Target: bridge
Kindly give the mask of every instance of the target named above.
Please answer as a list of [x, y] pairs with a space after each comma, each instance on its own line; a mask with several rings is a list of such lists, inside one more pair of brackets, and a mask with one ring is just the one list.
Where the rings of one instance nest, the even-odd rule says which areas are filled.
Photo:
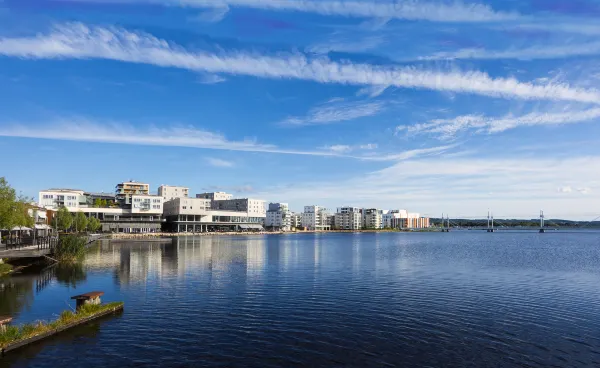
[[[9, 259], [22, 258], [37, 258], [46, 257], [52, 254], [58, 242], [58, 236], [49, 236], [45, 237], [39, 237], [35, 238], [31, 237], [9, 238], [6, 243], [0, 244], [0, 259], [9, 258]], [[87, 236], [87, 244], [89, 244], [104, 237], [105, 235], [95, 234]]]

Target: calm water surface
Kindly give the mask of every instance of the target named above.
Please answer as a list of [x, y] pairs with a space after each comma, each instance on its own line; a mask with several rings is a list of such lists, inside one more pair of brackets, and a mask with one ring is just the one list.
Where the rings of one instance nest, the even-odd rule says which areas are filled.
[[52, 268], [39, 274], [15, 276], [0, 281], [0, 314], [14, 315], [17, 323], [53, 318], [67, 307], [71, 295], [94, 290], [105, 290], [104, 301], [125, 300], [125, 313], [75, 330], [0, 359], [0, 366], [31, 367], [81, 366], [96, 367], [155, 366], [289, 367], [294, 366], [329, 367], [600, 367], [600, 232], [546, 233], [507, 232], [492, 234], [466, 231], [449, 233], [325, 234], [183, 238], [165, 242], [102, 242], [90, 252], [82, 268]]

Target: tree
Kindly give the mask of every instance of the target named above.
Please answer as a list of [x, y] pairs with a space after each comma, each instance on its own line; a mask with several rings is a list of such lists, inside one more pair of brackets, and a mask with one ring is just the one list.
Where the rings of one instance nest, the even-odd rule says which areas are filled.
[[94, 207], [97, 208], [101, 207], [101, 199], [97, 198], [94, 201]]
[[71, 228], [71, 227], [73, 223], [73, 216], [71, 215], [66, 207], [60, 207], [55, 216], [55, 226], [60, 230], [66, 231]]
[[106, 208], [107, 206], [107, 201], [106, 199], [102, 199], [101, 201], [100, 199], [100, 203], [102, 208]]
[[88, 222], [88, 220], [84, 214], [84, 213], [80, 211], [75, 215], [74, 222], [75, 228], [77, 232], [81, 232], [86, 230]]
[[7, 229], [9, 230], [16, 226], [21, 226], [32, 227], [34, 224], [34, 219], [27, 213], [30, 207], [28, 198], [21, 196], [17, 196], [16, 191], [8, 183], [4, 177], [0, 177], [0, 229]]
[[95, 232], [101, 227], [101, 223], [100, 222], [97, 218], [93, 217], [92, 217], [88, 219], [88, 222], [87, 227], [90, 232]]

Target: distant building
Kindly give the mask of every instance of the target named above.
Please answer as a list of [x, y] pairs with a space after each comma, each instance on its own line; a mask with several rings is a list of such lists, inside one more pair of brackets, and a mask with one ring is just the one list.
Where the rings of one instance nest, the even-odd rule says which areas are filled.
[[301, 221], [303, 227], [309, 230], [318, 231], [331, 230], [331, 225], [329, 221], [329, 211], [325, 208], [320, 206], [312, 205], [310, 206], [305, 206]]
[[270, 203], [266, 214], [265, 227], [268, 229], [286, 231], [290, 231], [292, 226], [292, 213], [289, 209], [289, 205], [286, 203]]
[[196, 194], [196, 198], [201, 198], [210, 199], [211, 201], [220, 200], [228, 200], [233, 199], [233, 195], [223, 192], [208, 192], [206, 193]]
[[239, 199], [212, 200], [211, 206], [213, 210], [236, 211], [241, 211], [246, 212], [249, 216], [266, 218], [266, 213], [265, 202], [264, 200], [245, 198], [241, 198]]
[[363, 222], [362, 217], [361, 209], [354, 207], [342, 207], [337, 209], [335, 216], [335, 228], [339, 230], [358, 230], [362, 229]]
[[290, 218], [290, 227], [294, 229], [298, 229], [302, 227], [302, 214], [300, 213], [291, 213]]
[[368, 229], [379, 229], [383, 228], [383, 211], [378, 209], [363, 209], [362, 212], [363, 228]]
[[410, 213], [405, 210], [392, 210], [385, 214], [383, 216], [384, 227], [388, 228], [405, 229], [417, 229], [428, 228], [430, 225], [430, 219], [426, 217], [422, 217], [417, 213]]
[[67, 207], [69, 210], [87, 206], [87, 201], [83, 190], [71, 189], [47, 189], [39, 192], [39, 202], [40, 206], [50, 210], [62, 207]]
[[150, 189], [149, 184], [132, 181], [117, 184], [115, 188], [115, 196], [117, 201], [122, 205], [131, 205], [131, 199], [133, 195], [149, 195]]
[[161, 185], [158, 189], [158, 195], [163, 197], [163, 201], [169, 201], [176, 198], [185, 198], [189, 197], [189, 188], [180, 186]]

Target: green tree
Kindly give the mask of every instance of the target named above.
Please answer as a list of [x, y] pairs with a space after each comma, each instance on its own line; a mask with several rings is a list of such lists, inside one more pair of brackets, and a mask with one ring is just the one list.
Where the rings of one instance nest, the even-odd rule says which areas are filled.
[[88, 222], [87, 227], [90, 232], [96, 232], [99, 228], [100, 230], [101, 225], [100, 221], [96, 218], [92, 217], [88, 219]]
[[83, 212], [79, 211], [75, 216], [74, 221], [75, 228], [77, 232], [81, 232], [85, 231], [87, 227], [88, 221], [87, 217], [85, 216]]
[[16, 226], [23, 226], [32, 227], [34, 224], [34, 220], [28, 213], [29, 208], [31, 208], [28, 198], [21, 196], [17, 196], [15, 189], [10, 186], [4, 177], [0, 177], [0, 229], [11, 229]]
[[97, 198], [94, 201], [94, 207], [97, 208], [101, 207], [101, 199]]
[[66, 207], [60, 207], [55, 216], [55, 226], [60, 230], [66, 231], [71, 228], [71, 227], [73, 223], [73, 216], [71, 215]]
[[102, 208], [106, 208], [107, 206], [107, 200], [103, 199], [101, 201], [100, 199], [101, 206]]

